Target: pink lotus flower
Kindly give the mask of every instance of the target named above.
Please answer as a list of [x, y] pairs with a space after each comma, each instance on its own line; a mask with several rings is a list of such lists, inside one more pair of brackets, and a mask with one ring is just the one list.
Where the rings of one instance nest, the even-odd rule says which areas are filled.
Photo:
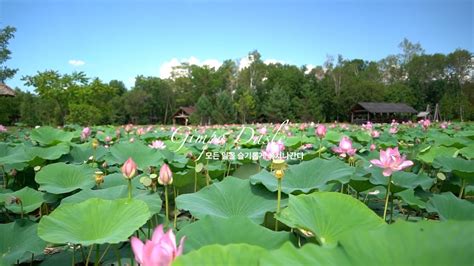
[[7, 128], [5, 126], [1, 125], [0, 126], [0, 133], [7, 132]]
[[376, 130], [372, 130], [374, 131], [371, 131], [371, 134], [372, 138], [378, 138], [380, 136], [380, 132]]
[[378, 167], [383, 168], [383, 176], [391, 176], [392, 172], [399, 171], [405, 168], [413, 165], [413, 162], [405, 159], [405, 156], [401, 156], [398, 150], [398, 147], [394, 148], [387, 148], [387, 151], [380, 150], [380, 160], [375, 159], [370, 161], [373, 165]]
[[81, 135], [81, 140], [83, 141], [87, 139], [91, 134], [91, 129], [88, 127], [86, 127], [82, 130]]
[[173, 177], [172, 172], [168, 165], [165, 163], [161, 166], [158, 179], [158, 183], [162, 185], [168, 185], [172, 184], [173, 180]]
[[281, 157], [281, 153], [285, 148], [285, 147], [282, 141], [280, 140], [276, 142], [274, 141], [269, 142], [266, 147], [265, 150], [262, 151], [262, 157], [266, 160], [271, 160], [275, 158], [279, 158]]
[[396, 134], [398, 132], [398, 128], [396, 127], [392, 127], [389, 129], [389, 133], [392, 134]]
[[144, 266], [167, 266], [171, 265], [175, 258], [181, 255], [183, 251], [185, 237], [181, 238], [179, 245], [176, 247], [176, 237], [171, 229], [165, 234], [163, 230], [163, 225], [159, 225], [154, 231], [151, 240], [148, 240], [144, 243], [138, 238], [134, 236], [131, 239], [131, 244], [133, 252], [134, 253], [136, 262]]
[[156, 141], [152, 141], [152, 142], [149, 146], [150, 148], [163, 150], [164, 148], [165, 150], [166, 146], [163, 141], [159, 140], [154, 140]]
[[376, 149], [376, 145], [375, 144], [371, 144], [370, 147], [370, 151], [374, 151]]
[[449, 124], [447, 124], [449, 123], [445, 121], [440, 124], [440, 128], [445, 129], [447, 128]]
[[128, 158], [128, 159], [124, 164], [121, 169], [122, 173], [126, 179], [131, 179], [136, 175], [137, 167], [136, 163], [134, 162], [132, 158]]
[[352, 146], [352, 142], [348, 137], [344, 136], [341, 140], [338, 147], [333, 147], [332, 150], [337, 153], [339, 154], [339, 156], [344, 158], [347, 156], [353, 156], [356, 152], [356, 148], [355, 150]]
[[320, 139], [324, 138], [327, 132], [327, 130], [325, 126], [326, 125], [321, 124], [317, 126], [316, 130], [316, 134]]
[[265, 127], [261, 127], [263, 128], [258, 129], [258, 132], [262, 135], [266, 135], [267, 133], [267, 128]]
[[371, 130], [373, 127], [372, 123], [369, 121], [367, 121], [367, 123], [362, 125], [362, 128], [367, 130]]
[[428, 119], [424, 119], [426, 120], [420, 120], [418, 123], [422, 126], [424, 130], [427, 130], [430, 125], [431, 125], [431, 121]]
[[112, 138], [110, 136], [106, 136], [105, 138], [105, 142], [108, 143], [112, 141]]

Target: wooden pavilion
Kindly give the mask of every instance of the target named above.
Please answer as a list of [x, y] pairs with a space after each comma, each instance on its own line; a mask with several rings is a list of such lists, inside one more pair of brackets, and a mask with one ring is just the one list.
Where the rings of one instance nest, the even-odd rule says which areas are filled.
[[360, 124], [368, 121], [381, 123], [386, 122], [390, 122], [394, 119], [405, 118], [411, 118], [411, 116], [418, 113], [414, 108], [404, 103], [396, 103], [374, 102], [358, 102], [351, 110], [351, 123]]
[[195, 107], [189, 106], [187, 107], [180, 107], [177, 112], [173, 115], [173, 124], [188, 125], [189, 123], [190, 116], [196, 111]]
[[14, 97], [16, 95], [14, 90], [10, 88], [10, 87], [3, 83], [0, 83], [0, 96], [10, 97]]

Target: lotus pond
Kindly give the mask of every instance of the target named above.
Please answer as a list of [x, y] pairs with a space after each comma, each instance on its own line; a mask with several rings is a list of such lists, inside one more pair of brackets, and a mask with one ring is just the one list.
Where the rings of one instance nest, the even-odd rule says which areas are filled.
[[432, 123], [425, 121], [421, 123], [366, 124], [362, 126], [343, 124], [270, 124], [179, 127], [161, 126], [103, 126], [84, 128], [78, 126], [25, 128], [12, 128], [0, 133], [0, 175], [2, 182], [0, 192], [0, 265], [294, 265], [474, 265], [474, 162], [474, 123]]

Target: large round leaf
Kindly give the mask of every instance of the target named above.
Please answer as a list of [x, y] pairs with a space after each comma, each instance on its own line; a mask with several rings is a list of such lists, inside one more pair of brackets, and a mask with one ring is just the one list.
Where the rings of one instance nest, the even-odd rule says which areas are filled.
[[53, 146], [47, 147], [27, 147], [27, 152], [32, 160], [36, 157], [47, 160], [55, 160], [59, 159], [62, 155], [68, 154], [70, 149], [69, 145], [66, 143], [60, 143], [58, 144]]
[[243, 180], [233, 177], [227, 177], [221, 182], [213, 184], [195, 193], [181, 195], [176, 198], [176, 202], [179, 209], [189, 210], [193, 216], [201, 219], [207, 215], [226, 218], [236, 216], [244, 216], [259, 224], [263, 222], [265, 213], [276, 210], [277, 201], [276, 195], [268, 191], [263, 188], [250, 185], [249, 180]]
[[70, 132], [67, 132], [47, 126], [44, 126], [39, 128], [31, 130], [31, 139], [43, 145], [51, 145], [56, 144], [60, 142], [70, 142], [74, 136], [74, 133]]
[[66, 243], [81, 244], [86, 246], [94, 244], [102, 244], [107, 243], [111, 244], [118, 243], [125, 241], [149, 219], [150, 213], [146, 204], [140, 200], [129, 199], [107, 200], [93, 198], [80, 203], [76, 203], [62, 204], [48, 216], [44, 216], [39, 223], [38, 234], [43, 240], [53, 243]]
[[384, 221], [365, 205], [358, 200], [348, 195], [335, 192], [316, 192], [309, 195], [290, 196], [288, 207], [283, 210], [277, 217], [277, 219], [289, 226], [294, 228], [298, 228], [310, 231], [314, 234], [319, 243], [326, 245], [332, 245], [336, 244], [338, 240], [355, 230], [365, 230], [385, 225]]
[[474, 258], [472, 251], [474, 243], [471, 237], [474, 233], [474, 222], [442, 222], [426, 221], [414, 223], [399, 221], [394, 224], [384, 226], [371, 230], [353, 230], [351, 234], [340, 241], [339, 245], [333, 248], [322, 248], [313, 244], [308, 244], [299, 249], [289, 244], [284, 245], [280, 249], [264, 254], [260, 262], [261, 266], [280, 265], [359, 265], [363, 266], [369, 265], [472, 265]]
[[39, 190], [43, 190], [55, 194], [65, 193], [80, 189], [92, 188], [95, 184], [94, 173], [95, 169], [85, 165], [77, 166], [79, 165], [70, 165], [63, 163], [56, 163], [45, 166], [35, 175], [35, 181], [40, 185]]
[[[347, 182], [349, 177], [355, 172], [355, 168], [350, 167], [344, 163], [337, 159], [327, 160], [317, 158], [312, 160], [301, 163], [297, 165], [290, 165], [286, 171], [282, 181], [282, 192], [289, 194], [295, 191], [300, 191], [307, 193], [314, 189], [320, 188], [326, 185], [328, 182], [338, 180], [341, 182]], [[277, 191], [277, 180], [273, 173], [266, 171], [268, 170], [263, 170], [259, 173], [250, 177], [250, 179], [252, 184], [262, 183], [269, 191]]]
[[35, 190], [28, 187], [24, 187], [23, 189], [16, 191], [12, 193], [8, 193], [5, 197], [6, 202], [5, 207], [9, 210], [15, 213], [21, 213], [21, 205], [17, 203], [8, 202], [11, 197], [20, 198], [24, 213], [28, 213], [33, 211], [39, 208], [44, 201], [44, 193]]
[[[91, 198], [96, 198], [112, 200], [122, 198], [128, 198], [128, 188], [125, 184], [121, 186], [116, 186], [104, 189], [90, 190], [92, 189], [86, 189], [72, 195], [62, 200], [62, 203], [77, 203], [82, 202]], [[132, 189], [132, 198], [144, 201], [147, 205], [149, 209], [152, 214], [159, 213], [161, 209], [162, 203], [161, 199], [157, 193], [151, 193], [147, 190]], [[122, 181], [125, 183], [125, 180]]]
[[238, 266], [257, 266], [260, 257], [267, 252], [264, 248], [258, 246], [254, 246], [246, 244], [233, 244], [225, 246], [217, 245], [210, 245], [178, 257], [173, 263], [174, 266], [187, 265], [215, 265]]
[[446, 172], [452, 172], [460, 177], [464, 178], [470, 181], [470, 182], [474, 182], [474, 163], [472, 160], [468, 160], [460, 158], [456, 158], [441, 156], [436, 158], [433, 162], [433, 166], [442, 170]]
[[31, 259], [31, 254], [37, 256], [42, 254], [46, 244], [43, 240], [38, 237], [37, 232], [38, 224], [25, 220], [18, 220], [14, 222], [6, 224], [0, 224], [0, 233], [1, 237], [0, 244], [0, 265], [13, 265], [18, 261], [21, 263]]
[[161, 153], [155, 149], [153, 149], [138, 141], [131, 143], [128, 142], [124, 143], [119, 143], [115, 145], [110, 148], [110, 154], [105, 157], [106, 161], [110, 164], [116, 164], [120, 165], [124, 163], [130, 156], [137, 165], [139, 169], [143, 170], [151, 166], [158, 166], [163, 162], [163, 157]]
[[426, 205], [428, 211], [435, 212], [439, 214], [441, 220], [474, 220], [474, 204], [466, 200], [463, 200], [456, 197], [450, 192], [447, 193], [439, 194], [433, 196], [428, 202], [427, 207]]
[[418, 159], [426, 163], [431, 164], [435, 158], [435, 157], [440, 156], [452, 157], [458, 150], [457, 148], [453, 147], [435, 146], [422, 153], [418, 154]]
[[219, 244], [224, 245], [236, 243], [244, 243], [252, 245], [260, 246], [267, 249], [273, 249], [277, 248], [290, 239], [290, 234], [287, 232], [275, 232], [256, 224], [247, 218], [243, 217], [220, 218], [207, 216], [203, 219], [189, 225], [178, 232], [177, 238], [179, 239], [186, 235], [185, 253], [212, 244]]

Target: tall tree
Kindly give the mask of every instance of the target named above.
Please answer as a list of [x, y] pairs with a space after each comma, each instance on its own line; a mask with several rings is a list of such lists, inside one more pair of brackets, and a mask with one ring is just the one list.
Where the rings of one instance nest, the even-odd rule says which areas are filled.
[[6, 27], [0, 30], [0, 83], [5, 83], [6, 80], [11, 78], [15, 75], [18, 70], [18, 69], [9, 68], [5, 64], [7, 60], [11, 59], [11, 52], [8, 48], [8, 46], [10, 39], [14, 38], [14, 34], [16, 31], [15, 27], [7, 26]]

